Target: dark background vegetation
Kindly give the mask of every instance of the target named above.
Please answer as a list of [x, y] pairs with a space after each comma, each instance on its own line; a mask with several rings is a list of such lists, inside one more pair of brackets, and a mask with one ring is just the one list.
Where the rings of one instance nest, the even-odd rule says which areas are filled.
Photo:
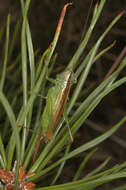
[[[126, 114], [126, 84], [117, 90], [113, 92], [103, 100], [101, 104], [97, 107], [88, 120], [81, 129], [81, 132], [78, 133], [72, 146], [75, 147], [94, 138], [102, 133], [107, 129], [111, 127], [115, 124], [120, 120], [122, 116]], [[29, 17], [32, 35], [33, 39], [34, 49], [40, 48], [42, 52], [48, 47], [53, 38], [54, 33], [56, 28], [60, 12], [65, 3], [70, 1], [62, 0], [32, 0], [29, 13]], [[65, 65], [71, 58], [78, 46], [83, 37], [85, 29], [85, 25], [91, 0], [73, 0], [73, 6], [69, 7], [65, 19], [62, 32], [60, 38], [57, 48], [58, 55], [57, 62], [57, 66], [65, 67]], [[98, 85], [99, 83], [104, 77], [109, 69], [112, 65], [117, 59], [122, 50], [126, 44], [126, 15], [125, 13], [122, 19], [120, 20], [107, 36], [104, 41], [101, 48], [104, 48], [111, 44], [116, 39], [116, 45], [107, 53], [99, 60], [94, 65], [91, 71], [90, 77], [88, 79], [88, 84]], [[109, 155], [111, 156], [111, 160], [110, 165], [121, 163], [126, 160], [126, 126], [122, 126], [118, 132], [112, 137], [107, 141], [101, 144], [97, 152], [90, 161], [85, 170], [84, 175], [89, 171], [96, 167]], [[95, 42], [106, 27], [112, 20], [117, 14], [126, 9], [126, 0], [108, 0], [103, 10], [103, 12], [97, 24], [92, 36], [84, 53], [85, 55]], [[5, 24], [6, 22], [7, 14], [11, 12], [11, 23], [13, 27], [16, 22], [17, 18], [21, 15], [20, 6], [20, 1], [14, 0], [0, 0], [0, 25]], [[64, 175], [60, 182], [68, 181], [76, 170], [80, 162], [85, 154], [79, 156], [74, 160], [75, 164], [71, 164], [66, 167], [66, 171]], [[109, 189], [116, 185], [116, 181], [108, 185], [104, 185], [104, 189]], [[89, 18], [86, 28], [87, 29], [89, 24], [92, 13], [93, 8], [92, 6]], [[126, 74], [126, 71], [122, 72], [122, 76]], [[20, 44], [18, 44], [18, 48], [20, 49]], [[93, 7], [96, 1], [94, 0]], [[89, 94], [87, 93], [85, 97]], [[118, 180], [117, 184], [119, 184]]]

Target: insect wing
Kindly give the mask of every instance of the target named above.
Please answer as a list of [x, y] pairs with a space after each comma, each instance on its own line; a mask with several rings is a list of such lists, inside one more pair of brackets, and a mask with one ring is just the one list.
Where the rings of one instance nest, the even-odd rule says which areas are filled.
[[65, 106], [67, 101], [70, 89], [71, 79], [72, 75], [72, 71], [67, 72], [69, 71], [62, 73], [62, 74], [64, 81], [62, 81], [62, 89], [59, 94], [58, 97], [56, 106], [55, 111], [53, 115], [52, 127], [54, 131], [54, 129], [55, 129], [59, 122], [63, 113], [64, 109]]

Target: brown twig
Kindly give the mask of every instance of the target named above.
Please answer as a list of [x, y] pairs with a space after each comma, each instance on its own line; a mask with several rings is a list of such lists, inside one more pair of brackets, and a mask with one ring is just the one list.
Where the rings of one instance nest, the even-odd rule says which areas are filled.
[[64, 18], [65, 14], [66, 14], [66, 10], [68, 6], [72, 5], [72, 3], [68, 3], [66, 4], [65, 4], [64, 8], [62, 10], [58, 24], [57, 29], [59, 32], [61, 30]]
[[110, 76], [114, 71], [120, 63], [120, 62], [126, 53], [126, 46], [125, 46], [118, 57], [117, 58], [116, 60], [106, 75], [104, 79], [104, 80]]

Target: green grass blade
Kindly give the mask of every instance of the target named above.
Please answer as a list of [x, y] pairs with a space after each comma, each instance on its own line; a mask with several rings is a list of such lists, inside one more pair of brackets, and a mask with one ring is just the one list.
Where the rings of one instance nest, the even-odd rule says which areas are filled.
[[101, 186], [101, 185], [112, 181], [117, 179], [124, 178], [126, 177], [126, 172], [120, 172], [118, 173], [109, 175], [96, 180], [93, 180], [95, 181], [85, 183], [84, 187], [87, 188], [85, 187], [95, 188]]
[[7, 162], [5, 150], [3, 141], [1, 135], [0, 136], [0, 149], [1, 157], [3, 161], [2, 163], [4, 164], [2, 165], [4, 169], [5, 168], [7, 167]]
[[92, 171], [87, 175], [84, 177], [89, 177], [94, 175], [95, 174], [99, 172], [107, 165], [111, 158], [110, 157], [108, 158], [95, 169]]
[[54, 36], [53, 42], [52, 42], [49, 55], [47, 57], [46, 64], [48, 65], [54, 52], [56, 46], [59, 38], [63, 23], [66, 12], [67, 7], [70, 5], [72, 5], [72, 3], [67, 3], [62, 10], [61, 13], [57, 28]]
[[[52, 182], [51, 185], [54, 185], [58, 179], [61, 174], [62, 174], [62, 171], [64, 167], [66, 161], [64, 161], [60, 166], [57, 173]], [[67, 155], [70, 149], [70, 145], [68, 144], [67, 148], [66, 146], [65, 157]]]
[[78, 180], [80, 176], [86, 165], [86, 164], [91, 157], [97, 150], [96, 148], [94, 149], [87, 154], [85, 158], [84, 158], [77, 171], [73, 179], [73, 181], [74, 181]]
[[[31, 93], [33, 88], [34, 88], [35, 80], [35, 72], [34, 57], [34, 53], [32, 41], [30, 29], [27, 21], [26, 27], [27, 43], [28, 48], [28, 52], [30, 67], [30, 89]], [[26, 127], [23, 131], [23, 136], [22, 143], [23, 145], [22, 150], [26, 151], [25, 150], [25, 146], [29, 130], [28, 132], [28, 130], [30, 126], [32, 114], [33, 109], [33, 105], [31, 105], [31, 108], [27, 118], [27, 130]]]
[[93, 61], [93, 64], [95, 62], [107, 52], [112, 48], [115, 46], [116, 42], [115, 40], [114, 42], [104, 49], [99, 52], [96, 56]]
[[[27, 68], [27, 52], [26, 39], [26, 35], [27, 19], [27, 15], [30, 4], [30, 0], [28, 0], [25, 5], [24, 11], [23, 22], [22, 26], [21, 39], [21, 50], [22, 66], [22, 72], [23, 88], [23, 106], [24, 108], [27, 104], [27, 86], [28, 80], [27, 75], [28, 77]], [[23, 160], [25, 148], [26, 138], [26, 131], [27, 121], [27, 117], [25, 117], [24, 122], [23, 134], [22, 139], [22, 143], [21, 156], [22, 160]]]
[[84, 50], [91, 35], [93, 31], [95, 25], [100, 15], [104, 5], [106, 1], [107, 0], [102, 0], [99, 5], [99, 7], [98, 4], [97, 3], [96, 8], [98, 6], [97, 10], [96, 12], [95, 10], [95, 13], [94, 18], [93, 18], [88, 30], [84, 39], [75, 53], [68, 66], [68, 68], [73, 68], [73, 67], [78, 61]]
[[7, 151], [5, 152], [9, 153], [7, 155], [7, 169], [10, 170], [11, 168], [14, 155], [15, 147], [16, 145], [14, 131], [10, 139], [7, 147]]
[[21, 23], [21, 19], [18, 19], [18, 20], [14, 28], [13, 34], [12, 35], [12, 39], [11, 39], [8, 53], [8, 60], [10, 60], [14, 49], [16, 44], [19, 31]]
[[85, 182], [87, 182], [93, 180], [98, 179], [102, 177], [104, 177], [111, 174], [118, 173], [115, 171], [123, 171], [126, 166], [126, 162], [124, 162], [124, 163], [119, 165], [115, 165], [115, 166], [111, 168], [101, 172], [97, 174], [90, 177], [86, 177], [82, 180]]
[[[9, 121], [7, 116], [6, 118], [4, 126], [4, 129], [2, 135], [3, 140], [5, 137], [6, 139], [6, 136], [8, 133], [10, 129], [9, 128]], [[16, 95], [15, 95], [12, 101], [11, 106], [13, 110], [15, 105], [16, 105], [17, 97]]]
[[30, 72], [31, 76], [30, 81], [31, 79], [31, 85], [30, 90], [32, 90], [33, 86], [34, 88], [35, 78], [35, 68], [34, 57], [34, 53], [32, 39], [29, 24], [28, 26], [28, 22], [26, 26], [27, 41], [29, 59], [30, 67]]
[[0, 167], [2, 168], [6, 168], [2, 155], [0, 153]]
[[[83, 70], [86, 66], [88, 63], [93, 50], [93, 48], [92, 48], [87, 55], [83, 62], [83, 64], [80, 64], [79, 67], [78, 67], [76, 72], [75, 73], [76, 78], [78, 78], [81, 72], [82, 70], [83, 72]], [[93, 63], [91, 64], [93, 64], [101, 57], [115, 45], [116, 41], [114, 41], [114, 42], [104, 49], [99, 52], [95, 57], [93, 60]]]
[[[18, 130], [16, 122], [15, 116], [13, 112], [9, 103], [6, 98], [2, 92], [0, 92], [0, 100], [7, 114], [13, 130], [15, 137], [16, 144], [17, 160], [19, 165], [20, 157], [20, 152], [21, 154], [20, 149], [20, 139]], [[10, 169], [11, 165], [10, 167], [11, 162], [10, 164], [11, 157], [10, 159], [9, 155], [9, 151], [8, 153], [7, 164], [8, 164], [7, 168]]]
[[[21, 51], [22, 67], [22, 76], [23, 92], [23, 106], [25, 107], [27, 104], [27, 82], [28, 84], [27, 79], [28, 81], [27, 76], [28, 76], [27, 69], [27, 55], [26, 40], [26, 21], [24, 18], [22, 27], [21, 40]], [[23, 159], [25, 146], [26, 136], [26, 131], [27, 121], [25, 116], [25, 118], [23, 132], [22, 140], [23, 138], [22, 145], [22, 149], [21, 154], [22, 154], [21, 156], [23, 161]]]
[[48, 47], [48, 48], [42, 55], [38, 64], [38, 67], [36, 71], [36, 80], [37, 80], [41, 72], [44, 62], [44, 60], [45, 60], [47, 55], [48, 55], [50, 51], [50, 47]]
[[26, 168], [29, 162], [32, 158], [32, 154], [33, 155], [36, 144], [40, 136], [41, 130], [41, 129], [38, 125], [38, 127], [35, 131], [34, 133], [33, 131], [34, 135], [33, 137], [35, 138], [32, 138], [32, 143], [30, 140], [29, 148], [27, 152], [25, 153], [27, 153], [25, 157], [24, 163], [24, 167]]
[[126, 177], [126, 172], [120, 172], [122, 173], [112, 174], [114, 175], [109, 175], [105, 177], [103, 177], [99, 179], [90, 181], [91, 182], [84, 183], [83, 180], [79, 180], [75, 182], [62, 184], [63, 185], [59, 185], [48, 187], [36, 188], [36, 190], [49, 190], [47, 189], [52, 190], [69, 190], [67, 189], [72, 190], [72, 189], [75, 190], [77, 189], [82, 190], [90, 190], [94, 188], [98, 187], [103, 184], [110, 182], [117, 179], [124, 178]]
[[[19, 62], [21, 58], [20, 54], [19, 54], [12, 63], [12, 64], [7, 67], [7, 72], [11, 72], [17, 65]], [[15, 78], [15, 77], [14, 76], [14, 78]]]
[[5, 52], [3, 65], [3, 69], [1, 78], [0, 83], [0, 90], [3, 90], [5, 80], [6, 74], [7, 65], [8, 53], [9, 39], [10, 25], [10, 16], [9, 14], [7, 20], [6, 33], [6, 37], [5, 48]]

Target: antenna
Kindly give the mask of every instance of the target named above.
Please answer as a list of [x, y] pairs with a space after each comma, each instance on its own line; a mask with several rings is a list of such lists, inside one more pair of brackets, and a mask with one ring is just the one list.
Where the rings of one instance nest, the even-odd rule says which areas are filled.
[[81, 38], [80, 40], [81, 42], [86, 31], [88, 20], [89, 22], [89, 17], [90, 15], [93, 3], [93, 0], [91, 0], [91, 1], [88, 12], [86, 20], [84, 24], [84, 26], [82, 32]]

